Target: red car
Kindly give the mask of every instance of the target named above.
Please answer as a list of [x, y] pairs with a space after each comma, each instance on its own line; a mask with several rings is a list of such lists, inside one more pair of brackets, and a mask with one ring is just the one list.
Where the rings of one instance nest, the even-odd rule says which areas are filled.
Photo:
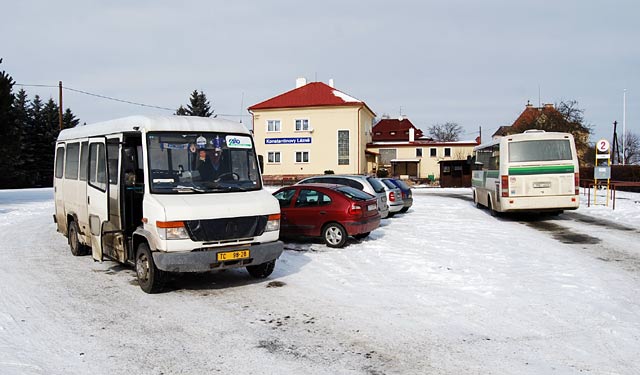
[[349, 235], [359, 239], [364, 238], [380, 225], [380, 215], [377, 208], [377, 198], [360, 190], [348, 186], [340, 185], [314, 183], [312, 184], [300, 184], [282, 188], [272, 194], [279, 200], [281, 210], [280, 233], [282, 237], [304, 236], [317, 237], [322, 237], [328, 247], [343, 247]]

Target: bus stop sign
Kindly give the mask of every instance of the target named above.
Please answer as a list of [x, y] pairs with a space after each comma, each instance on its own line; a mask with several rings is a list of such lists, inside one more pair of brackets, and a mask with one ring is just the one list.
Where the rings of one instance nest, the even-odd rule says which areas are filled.
[[598, 180], [605, 179], [610, 179], [611, 171], [611, 170], [610, 166], [595, 166], [594, 169], [594, 179]]

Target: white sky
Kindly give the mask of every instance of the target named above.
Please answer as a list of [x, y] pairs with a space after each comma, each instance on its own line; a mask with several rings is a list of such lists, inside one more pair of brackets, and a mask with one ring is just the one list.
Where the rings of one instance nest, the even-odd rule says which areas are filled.
[[[296, 76], [325, 82], [334, 77], [336, 88], [367, 103], [379, 115], [387, 113], [394, 117], [402, 110], [422, 130], [435, 123], [453, 121], [465, 127], [464, 139], [473, 139], [481, 125], [485, 137], [516, 119], [528, 100], [538, 105], [539, 88], [542, 103], [575, 99], [585, 111], [585, 119], [596, 127], [594, 138], [611, 137], [613, 120], [622, 123], [623, 89], [627, 88], [627, 130], [640, 134], [640, 50], [636, 46], [640, 31], [636, 21], [640, 6], [636, 1], [555, 1], [517, 2], [505, 0], [470, 1], [329, 1], [311, 3], [295, 1], [184, 1], [110, 1], [67, 1], [51, 2], [27, 0], [6, 2], [0, 27], [0, 57], [5, 58], [2, 66], [18, 83], [56, 85], [60, 80], [68, 87], [132, 101], [172, 108], [187, 103], [190, 91], [203, 89], [218, 114], [247, 115], [247, 107], [294, 88]], [[135, 114], [169, 112], [114, 102], [67, 91], [63, 103], [87, 123]], [[57, 90], [26, 87], [28, 94], [57, 98]]]

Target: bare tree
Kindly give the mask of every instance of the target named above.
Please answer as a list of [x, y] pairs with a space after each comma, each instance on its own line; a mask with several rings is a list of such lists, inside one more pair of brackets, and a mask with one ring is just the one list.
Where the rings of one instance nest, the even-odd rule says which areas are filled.
[[431, 137], [436, 141], [446, 142], [451, 141], [458, 141], [462, 132], [462, 128], [459, 124], [452, 122], [447, 122], [443, 124], [436, 124], [428, 128], [428, 132]]
[[[636, 164], [640, 163], [640, 138], [637, 134], [627, 131], [625, 135], [625, 140], [624, 144], [623, 157], [625, 164]], [[621, 146], [623, 143], [621, 137], [618, 137], [618, 142]]]

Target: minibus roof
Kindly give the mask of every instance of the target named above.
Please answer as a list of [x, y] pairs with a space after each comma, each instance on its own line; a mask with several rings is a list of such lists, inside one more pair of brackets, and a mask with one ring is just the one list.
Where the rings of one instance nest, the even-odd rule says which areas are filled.
[[58, 141], [99, 136], [129, 132], [173, 131], [198, 132], [219, 132], [243, 134], [250, 134], [249, 130], [241, 123], [228, 120], [191, 116], [133, 116], [102, 122], [84, 125], [79, 125], [73, 128], [65, 129], [60, 132], [58, 137]]

